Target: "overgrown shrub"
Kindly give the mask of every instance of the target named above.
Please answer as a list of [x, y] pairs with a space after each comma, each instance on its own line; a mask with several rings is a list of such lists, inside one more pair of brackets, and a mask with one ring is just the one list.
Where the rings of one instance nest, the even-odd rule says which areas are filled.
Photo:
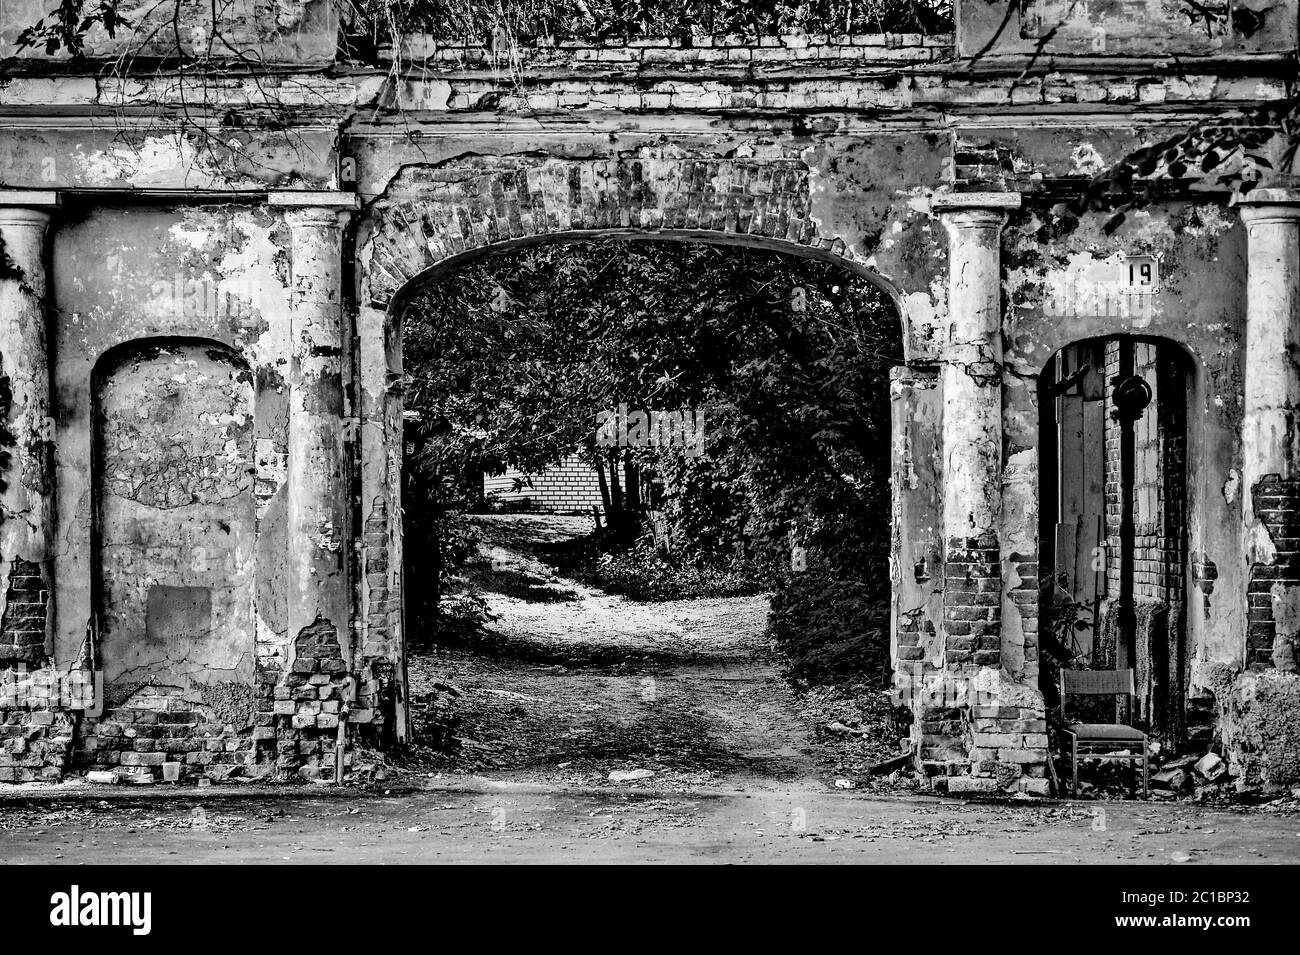
[[753, 565], [740, 560], [691, 563], [675, 560], [648, 540], [642, 538], [628, 551], [602, 554], [597, 560], [591, 582], [606, 591], [625, 595], [638, 600], [650, 601], [744, 596], [763, 592], [764, 582]]
[[496, 614], [492, 613], [486, 600], [481, 594], [473, 592], [462, 592], [443, 595], [439, 602], [435, 639], [442, 643], [462, 643], [480, 633], [487, 624], [499, 618]]
[[416, 641], [456, 641], [480, 629], [493, 619], [484, 598], [466, 588], [465, 570], [477, 554], [479, 534], [461, 509], [439, 506], [433, 496], [420, 496], [421, 475], [416, 471], [408, 481], [404, 528], [407, 570], [405, 588], [411, 636]]
[[878, 687], [886, 686], [891, 669], [889, 655], [889, 591], [887, 574], [881, 573], [869, 579], [845, 577], [821, 569], [784, 576], [773, 594], [769, 618], [769, 633], [788, 658], [792, 675], [814, 684], [835, 683], [861, 678]]

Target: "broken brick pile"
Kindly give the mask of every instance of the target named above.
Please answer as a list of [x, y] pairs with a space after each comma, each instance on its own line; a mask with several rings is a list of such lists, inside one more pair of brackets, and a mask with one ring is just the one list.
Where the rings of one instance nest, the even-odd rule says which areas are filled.
[[297, 773], [310, 779], [333, 775], [339, 719], [366, 725], [373, 719], [380, 684], [373, 676], [364, 675], [360, 685], [349, 675], [332, 628], [325, 624], [305, 630], [296, 643], [297, 654], [287, 673], [267, 667], [259, 675], [262, 696], [251, 719], [223, 717], [211, 707], [195, 702], [192, 694], [150, 685], [97, 715], [90, 715], [96, 706], [94, 673], [77, 668], [66, 672], [47, 666], [32, 669], [20, 663], [0, 671], [0, 782], [57, 781], [69, 772], [104, 773], [121, 782], [187, 782]]
[[13, 710], [80, 709], [93, 705], [95, 688], [93, 673], [80, 668], [60, 669], [53, 666], [30, 667], [23, 663], [15, 663], [0, 671], [0, 713]]

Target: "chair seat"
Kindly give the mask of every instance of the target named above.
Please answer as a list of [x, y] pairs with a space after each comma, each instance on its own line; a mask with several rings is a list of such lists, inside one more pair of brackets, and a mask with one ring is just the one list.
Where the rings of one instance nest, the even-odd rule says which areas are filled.
[[1145, 739], [1145, 734], [1141, 731], [1125, 725], [1117, 724], [1076, 723], [1067, 725], [1066, 730], [1074, 735], [1082, 742], [1122, 742], [1126, 741], [1139, 742]]

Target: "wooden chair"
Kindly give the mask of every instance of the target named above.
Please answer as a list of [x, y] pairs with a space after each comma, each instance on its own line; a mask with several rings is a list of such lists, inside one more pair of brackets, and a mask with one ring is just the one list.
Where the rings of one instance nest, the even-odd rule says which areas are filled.
[[[1079, 670], [1061, 669], [1060, 674], [1060, 713], [1064, 731], [1071, 739], [1071, 795], [1077, 795], [1079, 757], [1141, 763], [1143, 799], [1148, 797], [1149, 757], [1147, 734], [1133, 727], [1116, 723], [1072, 723], [1065, 721], [1067, 695], [1112, 696], [1128, 696], [1130, 713], [1135, 690], [1133, 669], [1111, 670]], [[1140, 747], [1140, 751], [1134, 755], [1133, 750]]]

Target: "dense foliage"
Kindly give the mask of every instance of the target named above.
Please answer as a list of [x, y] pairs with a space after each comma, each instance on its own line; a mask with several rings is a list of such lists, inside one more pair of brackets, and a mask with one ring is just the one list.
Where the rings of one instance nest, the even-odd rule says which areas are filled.
[[803, 32], [829, 34], [893, 32], [941, 32], [951, 29], [951, 0], [494, 0], [417, 0], [396, 4], [388, 0], [358, 0], [354, 22], [387, 33], [421, 31], [443, 39], [500, 38], [514, 42], [651, 37], [686, 37], [731, 34], [770, 36]]
[[[579, 447], [594, 461], [616, 455], [608, 480], [634, 474], [663, 483], [653, 522], [644, 520], [650, 495], [641, 492], [630, 538], [611, 542], [600, 565], [601, 583], [644, 597], [720, 594], [770, 587], [776, 592], [772, 629], [811, 674], [827, 667], [824, 649], [835, 649], [833, 665], [848, 668], [888, 655], [883, 616], [888, 586], [888, 368], [902, 361], [898, 320], [892, 307], [873, 286], [828, 263], [756, 251], [679, 243], [609, 242], [531, 247], [483, 259], [426, 288], [404, 315], [404, 359], [407, 370], [408, 445], [407, 538], [410, 555], [444, 561], [443, 524], [448, 504], [472, 496], [472, 475], [511, 466], [536, 472]], [[704, 454], [691, 455], [682, 447], [596, 448], [596, 414], [620, 406], [649, 410], [683, 409], [703, 417]]]
[[[729, 34], [770, 36], [803, 32], [830, 34], [895, 32], [944, 32], [952, 29], [951, 0], [339, 0], [342, 21], [352, 49], [374, 49], [414, 32], [428, 33], [439, 39], [506, 45], [585, 39], [672, 37]], [[21, 33], [20, 46], [81, 55], [88, 30], [102, 27], [110, 36], [133, 25], [121, 0], [59, 0], [49, 13]], [[209, 54], [223, 59], [235, 51], [218, 40], [208, 47]], [[204, 9], [197, 0], [177, 0]]]

